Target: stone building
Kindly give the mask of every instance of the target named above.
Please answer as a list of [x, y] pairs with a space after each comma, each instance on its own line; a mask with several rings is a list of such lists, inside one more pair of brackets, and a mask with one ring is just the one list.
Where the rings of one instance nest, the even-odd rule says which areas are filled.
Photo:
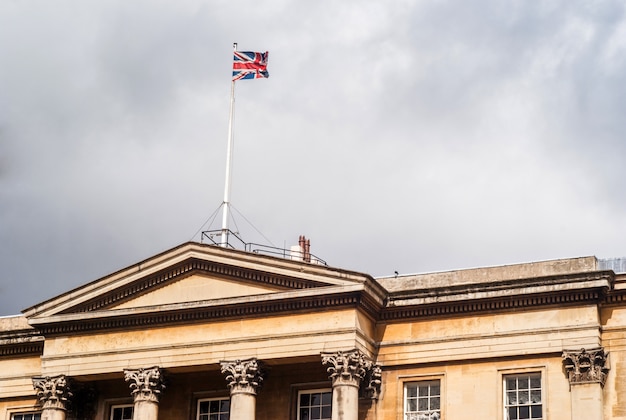
[[626, 419], [626, 275], [602, 269], [594, 256], [496, 267], [381, 278], [326, 266], [195, 243], [187, 243], [24, 310], [22, 315], [0, 318], [0, 420], [130, 420], [166, 419], [211, 420], [319, 420], [525, 419], [574, 420]]

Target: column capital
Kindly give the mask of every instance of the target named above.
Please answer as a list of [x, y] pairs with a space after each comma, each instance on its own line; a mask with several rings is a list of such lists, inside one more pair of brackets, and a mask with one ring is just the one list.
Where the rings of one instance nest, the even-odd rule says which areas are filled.
[[67, 379], [65, 375], [60, 375], [52, 377], [36, 377], [32, 378], [33, 386], [36, 391], [37, 398], [42, 405], [42, 409], [52, 409], [67, 410], [67, 405], [69, 400], [72, 396], [70, 389], [68, 377]]
[[599, 383], [603, 388], [609, 368], [609, 364], [608, 353], [601, 347], [588, 350], [584, 349], [574, 351], [568, 350], [563, 351], [562, 356], [565, 372], [571, 385], [587, 383]]
[[158, 403], [160, 394], [165, 387], [163, 380], [163, 371], [157, 366], [148, 368], [128, 369], [124, 369], [125, 381], [130, 382], [129, 386], [135, 402], [142, 401], [148, 401]]
[[251, 359], [228, 361], [220, 361], [221, 371], [223, 373], [230, 389], [231, 395], [237, 393], [243, 393], [255, 395], [263, 380], [263, 373], [260, 364], [256, 358], [249, 358]]
[[321, 353], [322, 361], [322, 365], [328, 366], [327, 371], [332, 382], [333, 386], [342, 385], [349, 385], [359, 387], [361, 381], [372, 367], [373, 363], [366, 355], [356, 348], [348, 351], [340, 351], [332, 353]]
[[379, 396], [381, 391], [382, 379], [382, 367], [378, 364], [372, 364], [370, 369], [366, 373], [361, 389], [362, 397], [373, 400], [377, 400]]

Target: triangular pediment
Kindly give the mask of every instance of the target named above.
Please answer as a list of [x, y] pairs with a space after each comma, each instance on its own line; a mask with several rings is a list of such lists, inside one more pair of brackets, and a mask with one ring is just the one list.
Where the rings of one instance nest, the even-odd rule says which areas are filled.
[[150, 290], [127, 299], [120, 303], [112, 305], [107, 309], [119, 309], [136, 308], [150, 306], [159, 306], [209, 300], [215, 300], [280, 292], [288, 289], [275, 286], [269, 286], [257, 283], [216, 278], [201, 273], [188, 276], [176, 281], [170, 282], [162, 287]]
[[256, 302], [271, 300], [306, 298], [310, 299], [319, 292], [323, 294], [341, 293], [354, 288], [361, 290], [365, 285], [373, 282], [370, 276], [358, 273], [307, 263], [195, 243], [187, 243], [27, 309], [23, 311], [32, 326], [52, 322], [57, 323], [84, 318], [104, 318], [116, 316], [137, 316], [141, 313], [155, 313], [161, 311], [181, 311], [228, 305], [252, 305]]

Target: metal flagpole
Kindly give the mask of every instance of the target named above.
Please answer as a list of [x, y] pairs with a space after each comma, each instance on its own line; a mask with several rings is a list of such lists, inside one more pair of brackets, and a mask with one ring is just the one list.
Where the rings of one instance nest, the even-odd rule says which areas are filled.
[[[223, 206], [221, 237], [220, 247], [228, 247], [228, 237], [229, 233], [228, 224], [230, 197], [231, 175], [231, 170], [233, 150], [233, 131], [234, 109], [234, 101], [235, 81], [232, 79], [231, 84], [230, 109], [229, 116], [228, 140], [225, 184]], [[237, 43], [233, 43], [233, 50], [237, 52]]]

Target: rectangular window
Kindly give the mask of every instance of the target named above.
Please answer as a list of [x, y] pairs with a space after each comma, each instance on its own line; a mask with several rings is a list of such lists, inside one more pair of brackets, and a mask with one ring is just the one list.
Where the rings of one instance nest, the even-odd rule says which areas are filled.
[[504, 376], [504, 384], [505, 393], [504, 400], [505, 420], [517, 420], [526, 419], [539, 420], [543, 419], [542, 412], [542, 398], [541, 377], [541, 373], [530, 373], [528, 374], [521, 374]]
[[14, 414], [11, 416], [11, 420], [41, 420], [41, 413], [35, 412], [37, 413], [20, 413]]
[[197, 415], [196, 420], [229, 420], [230, 404], [230, 398], [212, 398], [210, 399], [204, 399], [198, 400]]
[[110, 420], [132, 420], [133, 416], [133, 404], [125, 404], [123, 405], [112, 405], [111, 407]]
[[428, 381], [423, 381], [406, 383], [404, 393], [404, 406], [405, 420], [439, 420], [441, 417], [441, 391], [440, 380], [432, 380]]
[[298, 392], [297, 420], [330, 420], [332, 411], [332, 389], [318, 389], [316, 390], [303, 390]]

